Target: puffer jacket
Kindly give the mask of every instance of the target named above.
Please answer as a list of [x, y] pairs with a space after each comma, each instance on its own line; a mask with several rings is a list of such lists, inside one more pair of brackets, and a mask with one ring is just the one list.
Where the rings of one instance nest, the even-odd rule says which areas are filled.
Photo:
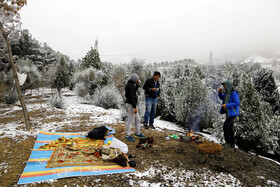
[[[228, 118], [229, 117], [239, 116], [239, 104], [240, 106], [239, 93], [237, 91], [233, 91], [230, 96], [228, 103], [226, 105], [227, 110], [228, 114]], [[223, 93], [219, 93], [219, 97], [222, 101], [223, 99], [223, 105], [225, 101], [225, 99], [224, 101], [225, 97], [225, 94]], [[221, 106], [220, 114], [222, 114], [226, 113], [226, 110], [222, 107]]]

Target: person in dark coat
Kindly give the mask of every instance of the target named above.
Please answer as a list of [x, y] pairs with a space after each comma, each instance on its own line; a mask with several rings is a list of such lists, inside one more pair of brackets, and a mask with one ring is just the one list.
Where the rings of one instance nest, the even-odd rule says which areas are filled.
[[145, 137], [140, 131], [140, 123], [139, 118], [140, 118], [138, 114], [137, 105], [138, 99], [137, 95], [137, 91], [140, 85], [139, 76], [136, 74], [132, 74], [129, 81], [127, 83], [125, 87], [126, 107], [125, 105], [126, 109], [128, 116], [128, 117], [126, 125], [126, 133], [125, 140], [135, 142], [134, 138], [132, 137], [131, 136], [131, 124], [134, 123], [135, 125], [135, 132], [134, 137], [137, 138], [145, 138]]
[[[156, 112], [157, 103], [157, 99], [160, 95], [160, 86], [159, 81], [161, 74], [160, 76], [160, 72], [156, 71], [155, 70], [153, 77], [145, 81], [143, 88], [145, 91], [145, 96], [146, 108], [144, 118], [144, 128], [149, 129], [149, 128], [154, 129], [155, 129], [154, 124], [154, 119]], [[149, 122], [149, 127], [148, 125]]]
[[233, 85], [231, 81], [226, 81], [222, 83], [224, 90], [221, 88], [218, 89], [218, 94], [220, 99], [223, 100], [220, 112], [222, 114], [226, 114], [226, 119], [223, 126], [225, 142], [232, 147], [236, 146], [235, 145], [234, 132], [233, 130], [234, 120], [238, 115], [239, 117], [239, 104], [240, 106], [239, 94], [238, 92], [234, 90]]

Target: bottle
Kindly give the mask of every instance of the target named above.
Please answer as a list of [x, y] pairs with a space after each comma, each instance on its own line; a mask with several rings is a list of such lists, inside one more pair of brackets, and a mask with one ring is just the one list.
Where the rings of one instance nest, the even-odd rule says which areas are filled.
[[172, 137], [170, 138], [177, 139], [178, 139], [178, 135], [174, 134], [170, 136]]

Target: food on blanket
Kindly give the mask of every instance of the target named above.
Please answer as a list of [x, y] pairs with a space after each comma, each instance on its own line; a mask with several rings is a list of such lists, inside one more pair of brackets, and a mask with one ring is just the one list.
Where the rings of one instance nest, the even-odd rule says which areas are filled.
[[122, 153], [119, 148], [112, 148], [108, 146], [103, 146], [102, 149], [102, 160], [109, 161], [111, 161], [117, 157]]
[[72, 145], [74, 144], [68, 144], [64, 146], [65, 148], [70, 150], [77, 151], [78, 149], [77, 148]]
[[[77, 150], [83, 148], [83, 147], [92, 145], [98, 148], [100, 148], [104, 145], [104, 141], [102, 140], [93, 140], [89, 138], [80, 137], [74, 138], [66, 138], [63, 136], [56, 140], [52, 141], [48, 144], [46, 144], [40, 147], [39, 149], [54, 149], [58, 147], [64, 147], [70, 150], [76, 151]], [[74, 146], [75, 145], [77, 146]]]

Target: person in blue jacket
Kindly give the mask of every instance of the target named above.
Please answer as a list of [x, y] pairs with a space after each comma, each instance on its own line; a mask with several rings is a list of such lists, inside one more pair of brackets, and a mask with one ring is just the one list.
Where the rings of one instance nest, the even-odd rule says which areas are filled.
[[226, 81], [222, 83], [224, 89], [220, 88], [218, 90], [218, 94], [220, 99], [223, 100], [220, 112], [222, 114], [226, 114], [226, 119], [223, 126], [225, 142], [231, 146], [229, 147], [234, 147], [235, 145], [234, 133], [233, 128], [234, 120], [238, 115], [239, 117], [239, 104], [240, 106], [239, 94], [238, 92], [234, 90], [233, 85], [231, 81]]

